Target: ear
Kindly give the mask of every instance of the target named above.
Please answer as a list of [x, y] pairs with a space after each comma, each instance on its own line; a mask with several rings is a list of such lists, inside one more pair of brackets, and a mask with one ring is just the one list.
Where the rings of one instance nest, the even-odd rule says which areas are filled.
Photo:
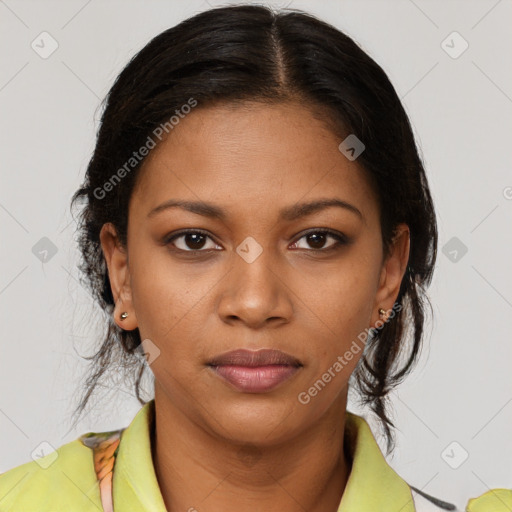
[[[389, 317], [398, 295], [404, 274], [408, 264], [410, 247], [410, 233], [408, 225], [403, 223], [397, 226], [390, 250], [390, 253], [384, 262], [381, 272], [379, 284], [372, 313], [371, 325], [374, 326], [377, 320], [385, 320]], [[380, 316], [378, 311], [382, 307], [386, 312], [385, 316]]]
[[[122, 246], [120, 242], [115, 228], [112, 223], [107, 223], [102, 226], [100, 233], [100, 240], [103, 253], [106, 261], [112, 294], [115, 302], [114, 319], [118, 326], [124, 330], [134, 330], [138, 325], [133, 305], [127, 252]], [[121, 315], [124, 311], [129, 314], [125, 319], [121, 319]]]

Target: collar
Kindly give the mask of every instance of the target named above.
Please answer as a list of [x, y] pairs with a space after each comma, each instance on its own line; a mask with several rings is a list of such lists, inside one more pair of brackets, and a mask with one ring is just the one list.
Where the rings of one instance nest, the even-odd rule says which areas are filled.
[[152, 459], [151, 446], [151, 438], [155, 412], [155, 402], [153, 398], [140, 409], [128, 427], [124, 429], [119, 446], [114, 467], [112, 489], [114, 510], [122, 512], [136, 511], [159, 512], [167, 512], [158, 483]]
[[[376, 510], [383, 512], [411, 512], [415, 510], [410, 488], [406, 482], [388, 465], [376, 441], [368, 424], [364, 418], [347, 411], [345, 427], [345, 442], [352, 460], [352, 468], [337, 512], [372, 512]], [[122, 512], [135, 510], [157, 512], [166, 512], [165, 505], [161, 494], [153, 464], [151, 450], [151, 437], [154, 424], [155, 402], [153, 398], [141, 408], [130, 424], [123, 432], [116, 460], [113, 481], [113, 500], [115, 510]]]
[[377, 510], [381, 512], [415, 512], [415, 507], [409, 485], [393, 470], [384, 457], [368, 424], [364, 418], [347, 411], [345, 427], [345, 442], [352, 459], [352, 468], [337, 512], [369, 512]]

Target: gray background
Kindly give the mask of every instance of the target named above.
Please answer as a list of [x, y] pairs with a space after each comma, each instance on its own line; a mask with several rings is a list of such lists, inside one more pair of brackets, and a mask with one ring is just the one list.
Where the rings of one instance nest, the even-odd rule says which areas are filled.
[[[440, 249], [436, 272], [430, 292], [436, 318], [427, 327], [427, 339], [420, 364], [392, 396], [398, 448], [388, 461], [405, 480], [428, 493], [463, 506], [468, 499], [497, 487], [512, 487], [512, 385], [511, 380], [512, 342], [510, 322], [512, 315], [512, 176], [510, 152], [512, 128], [511, 1], [464, 1], [390, 0], [384, 1], [314, 1], [271, 2], [275, 6], [304, 9], [337, 26], [356, 40], [386, 71], [404, 103], [422, 151], [438, 214], [440, 233]], [[0, 473], [30, 460], [31, 454], [44, 440], [55, 448], [87, 431], [109, 430], [126, 426], [140, 407], [133, 394], [112, 376], [113, 393], [107, 389], [76, 428], [70, 431], [70, 414], [76, 403], [76, 390], [86, 366], [78, 354], [91, 355], [98, 333], [93, 324], [98, 312], [78, 281], [77, 258], [69, 199], [81, 181], [94, 144], [100, 102], [129, 58], [155, 35], [183, 19], [220, 2], [184, 1], [37, 1], [0, 0], [1, 75], [0, 88], [2, 163], [0, 197], [0, 306], [1, 346], [0, 371]], [[46, 236], [58, 251], [44, 262], [36, 254], [49, 245]], [[39, 53], [50, 50], [52, 44], [59, 44], [55, 52], [43, 59]], [[376, 423], [368, 420], [382, 445]], [[352, 403], [348, 408], [357, 413], [365, 413]]]

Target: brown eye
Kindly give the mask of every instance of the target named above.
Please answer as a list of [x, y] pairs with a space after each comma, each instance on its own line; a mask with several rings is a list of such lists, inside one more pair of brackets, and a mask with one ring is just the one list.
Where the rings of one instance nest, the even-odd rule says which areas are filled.
[[324, 233], [313, 233], [306, 235], [307, 244], [308, 243], [312, 248], [317, 249], [322, 249], [330, 235], [328, 235]]
[[[346, 244], [347, 240], [345, 236], [341, 234], [329, 231], [324, 231], [318, 230], [316, 231], [311, 231], [302, 236], [298, 241], [293, 244], [294, 248], [303, 248], [326, 252], [331, 249], [335, 249], [342, 245]], [[298, 244], [301, 239], [306, 239], [306, 244], [310, 247], [299, 247]], [[329, 238], [335, 241], [325, 248], [325, 245]]]
[[200, 249], [204, 249], [208, 239], [214, 244], [205, 249], [215, 249], [217, 246], [207, 234], [201, 231], [184, 231], [174, 235], [166, 239], [165, 244], [171, 244], [179, 250], [187, 252], [204, 252]]

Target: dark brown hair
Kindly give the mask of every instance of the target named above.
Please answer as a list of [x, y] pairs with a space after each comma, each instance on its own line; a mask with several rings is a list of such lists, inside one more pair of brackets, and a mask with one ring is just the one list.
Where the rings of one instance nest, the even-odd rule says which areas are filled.
[[272, 103], [299, 100], [304, 109], [314, 110], [344, 135], [353, 134], [366, 145], [357, 162], [369, 178], [378, 196], [384, 252], [388, 251], [396, 226], [403, 222], [409, 226], [411, 238], [410, 256], [397, 301], [403, 308], [370, 338], [363, 355], [351, 377], [351, 387], [357, 387], [362, 405], [368, 405], [380, 419], [386, 435], [389, 453], [394, 448], [393, 425], [386, 411], [388, 393], [404, 379], [417, 360], [422, 343], [426, 303], [430, 305], [424, 290], [431, 280], [437, 253], [437, 227], [433, 203], [424, 170], [408, 117], [394, 88], [382, 68], [349, 37], [336, 28], [306, 13], [295, 10], [276, 11], [262, 6], [241, 5], [204, 11], [163, 32], [150, 41], [121, 71], [106, 98], [94, 152], [88, 165], [84, 182], [73, 196], [71, 206], [81, 200], [84, 204], [80, 213], [78, 227], [83, 282], [93, 295], [104, 314], [105, 335], [97, 352], [89, 358], [92, 368], [75, 414], [82, 413], [95, 388], [115, 364], [133, 381], [136, 395], [141, 404], [146, 404], [140, 394], [140, 383], [147, 364], [137, 349], [141, 343], [139, 330], [127, 331], [119, 329], [112, 319], [113, 301], [108, 273], [99, 238], [101, 227], [108, 222], [113, 223], [122, 243], [126, 244], [128, 209], [141, 161], [106, 193], [98, 193], [111, 178], [149, 138], [154, 131], [193, 97], [200, 107], [249, 101]]

